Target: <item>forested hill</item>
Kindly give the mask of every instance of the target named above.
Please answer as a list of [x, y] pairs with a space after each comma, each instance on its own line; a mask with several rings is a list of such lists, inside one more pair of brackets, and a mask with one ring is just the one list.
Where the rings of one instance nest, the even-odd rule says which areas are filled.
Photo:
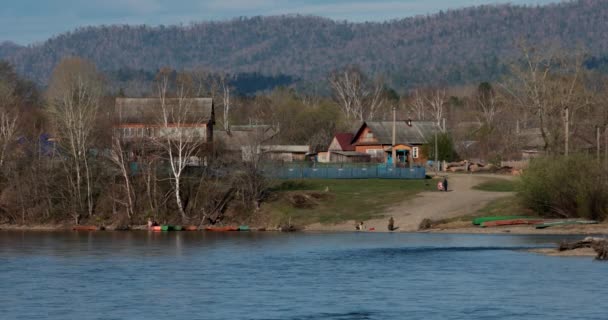
[[153, 71], [164, 65], [179, 69], [200, 66], [232, 73], [260, 73], [268, 75], [283, 75], [303, 79], [322, 79], [331, 70], [347, 64], [358, 64], [365, 71], [387, 74], [395, 86], [434, 83], [466, 83], [492, 79], [504, 71], [503, 61], [510, 59], [518, 52], [516, 43], [523, 38], [531, 45], [561, 44], [566, 47], [584, 47], [601, 61], [608, 51], [608, 0], [581, 0], [538, 7], [505, 6], [483, 6], [444, 12], [429, 16], [410, 18], [382, 23], [349, 23], [308, 16], [255, 17], [221, 22], [207, 22], [183, 26], [111, 26], [85, 27], [54, 37], [43, 43], [24, 48], [16, 48], [12, 45], [0, 45], [0, 55], [14, 64], [19, 72], [39, 82], [44, 82], [59, 59], [65, 56], [76, 55], [91, 59], [104, 71], [114, 71], [125, 69]]

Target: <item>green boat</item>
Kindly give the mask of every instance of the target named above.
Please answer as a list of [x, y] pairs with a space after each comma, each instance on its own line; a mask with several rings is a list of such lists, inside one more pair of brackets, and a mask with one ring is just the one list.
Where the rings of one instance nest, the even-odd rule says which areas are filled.
[[575, 225], [581, 225], [598, 224], [598, 222], [597, 221], [587, 220], [567, 220], [565, 221], [560, 221], [548, 222], [536, 225], [535, 228], [538, 229], [543, 229], [552, 227], [556, 226]]
[[250, 231], [250, 227], [245, 225], [240, 226], [238, 227], [238, 231]]
[[484, 223], [484, 222], [497, 221], [505, 220], [524, 219], [537, 219], [533, 217], [519, 216], [493, 216], [491, 217], [481, 217], [473, 219], [472, 223], [475, 225], [480, 225]]
[[164, 225], [161, 226], [161, 231], [182, 231], [182, 226]]

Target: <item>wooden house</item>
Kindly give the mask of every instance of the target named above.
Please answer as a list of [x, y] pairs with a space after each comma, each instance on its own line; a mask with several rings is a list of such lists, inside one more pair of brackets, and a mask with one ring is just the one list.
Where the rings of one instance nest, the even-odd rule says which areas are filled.
[[[425, 165], [428, 160], [428, 155], [425, 154], [422, 147], [432, 141], [435, 131], [439, 130], [434, 122], [416, 121], [409, 120], [405, 121], [399, 121], [395, 122], [395, 138], [396, 160], [399, 165]], [[393, 121], [368, 121], [363, 123], [359, 129], [355, 134], [352, 141], [356, 152], [369, 154], [373, 162], [392, 163]]]
[[242, 126], [231, 126], [229, 130], [214, 130], [214, 142], [215, 150], [222, 153], [225, 157], [232, 157], [236, 159], [244, 159], [248, 157], [243, 155], [244, 150], [252, 150], [262, 146], [270, 144], [272, 139], [279, 133], [269, 125], [244, 125]]
[[339, 133], [334, 136], [327, 152], [323, 152], [319, 153], [318, 158], [319, 162], [328, 163], [350, 163], [371, 162], [371, 157], [368, 153], [357, 152], [353, 143], [354, 134], [350, 133]]
[[117, 98], [115, 104], [116, 123], [114, 128], [116, 133], [125, 141], [134, 141], [140, 139], [153, 139], [162, 138], [184, 132], [188, 138], [201, 139], [206, 143], [210, 144], [213, 140], [214, 110], [213, 100], [209, 98], [165, 99], [165, 108], [162, 107], [161, 100], [157, 98]]

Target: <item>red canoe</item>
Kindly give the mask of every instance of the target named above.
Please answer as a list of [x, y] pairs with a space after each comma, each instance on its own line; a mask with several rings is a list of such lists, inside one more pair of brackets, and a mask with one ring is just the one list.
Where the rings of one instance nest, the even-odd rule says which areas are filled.
[[239, 229], [238, 227], [232, 226], [227, 226], [223, 227], [205, 227], [205, 231], [223, 232], [238, 231]]
[[198, 229], [198, 227], [196, 226], [188, 226], [184, 227], [184, 230], [187, 231], [197, 231]]
[[504, 226], [523, 225], [533, 225], [544, 222], [541, 220], [519, 219], [511, 219], [509, 220], [487, 221], [482, 224], [482, 227], [495, 227]]
[[149, 230], [154, 231], [162, 231], [162, 227], [160, 226], [153, 226], [149, 228], [151, 229]]
[[72, 230], [77, 231], [95, 231], [104, 230], [104, 228], [103, 227], [91, 226], [73, 226]]

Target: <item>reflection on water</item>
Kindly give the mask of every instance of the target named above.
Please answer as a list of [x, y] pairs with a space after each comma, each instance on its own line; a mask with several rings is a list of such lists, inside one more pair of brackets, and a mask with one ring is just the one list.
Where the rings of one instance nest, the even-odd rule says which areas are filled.
[[546, 257], [525, 252], [519, 249], [550, 246], [563, 239], [550, 236], [395, 234], [302, 234], [181, 232], [177, 233], [119, 232], [80, 233], [76, 232], [0, 232], [0, 319], [339, 319], [606, 319], [604, 305], [587, 303], [608, 294], [608, 287], [601, 284], [608, 274], [608, 265], [587, 259]]

